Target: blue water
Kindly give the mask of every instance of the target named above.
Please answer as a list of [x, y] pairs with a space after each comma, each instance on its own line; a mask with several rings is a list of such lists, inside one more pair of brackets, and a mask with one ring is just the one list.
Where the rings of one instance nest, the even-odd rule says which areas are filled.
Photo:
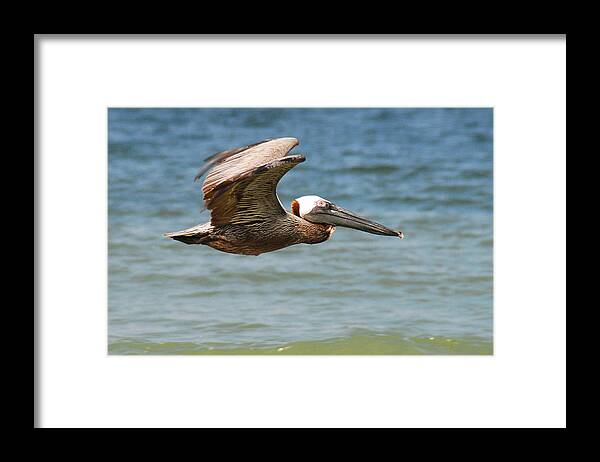
[[[488, 354], [492, 352], [492, 122], [492, 109], [277, 109], [108, 109], [109, 211], [109, 283], [108, 330], [110, 354]], [[405, 233], [403, 240], [338, 228], [332, 239], [319, 245], [298, 245], [256, 257], [226, 254], [204, 246], [190, 246], [164, 238], [161, 234], [209, 221], [208, 211], [202, 212], [201, 183], [192, 181], [202, 159], [218, 151], [282, 136], [295, 136], [301, 144], [293, 150], [308, 159], [284, 176], [277, 190], [285, 207], [294, 197], [315, 194]]]

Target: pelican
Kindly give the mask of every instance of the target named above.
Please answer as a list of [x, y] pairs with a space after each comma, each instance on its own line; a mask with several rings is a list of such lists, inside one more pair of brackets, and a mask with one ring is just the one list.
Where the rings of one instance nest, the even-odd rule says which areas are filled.
[[306, 159], [303, 155], [289, 153], [299, 142], [296, 138], [288, 137], [261, 141], [257, 143], [217, 153], [207, 158], [196, 176], [194, 182], [208, 172], [202, 187], [205, 208], [210, 210], [210, 221], [181, 231], [165, 233], [166, 237], [188, 244], [203, 244], [223, 252], [255, 256], [297, 244], [318, 244], [330, 239], [337, 226], [351, 228], [373, 234], [403, 238], [403, 233], [389, 228], [348, 211], [318, 196], [312, 195], [297, 198], [292, 201], [290, 213], [284, 209], [276, 193], [277, 184], [284, 174]]

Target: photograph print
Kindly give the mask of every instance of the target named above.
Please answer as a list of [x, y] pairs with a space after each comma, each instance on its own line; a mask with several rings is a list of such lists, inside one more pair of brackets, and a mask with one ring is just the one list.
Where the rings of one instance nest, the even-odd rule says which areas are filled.
[[108, 108], [108, 355], [493, 355], [493, 108], [119, 108]]

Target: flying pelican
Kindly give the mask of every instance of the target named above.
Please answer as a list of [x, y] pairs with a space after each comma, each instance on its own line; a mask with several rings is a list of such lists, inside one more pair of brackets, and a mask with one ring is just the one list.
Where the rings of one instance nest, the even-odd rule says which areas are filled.
[[205, 206], [211, 213], [211, 221], [178, 232], [164, 233], [166, 237], [188, 244], [203, 244], [224, 252], [247, 255], [257, 255], [300, 243], [313, 244], [324, 242], [332, 236], [336, 226], [351, 228], [379, 235], [404, 237], [402, 231], [395, 231], [375, 222], [358, 216], [318, 196], [305, 196], [292, 200], [290, 213], [284, 209], [276, 193], [276, 186], [285, 173], [305, 160], [305, 156], [288, 154], [299, 142], [296, 138], [288, 137], [261, 141], [254, 144], [218, 153], [207, 158], [196, 176], [195, 181], [209, 171], [202, 188]]

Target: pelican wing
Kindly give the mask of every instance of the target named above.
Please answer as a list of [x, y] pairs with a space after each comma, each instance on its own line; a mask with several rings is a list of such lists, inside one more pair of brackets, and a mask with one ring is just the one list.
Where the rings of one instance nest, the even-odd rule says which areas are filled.
[[206, 159], [208, 165], [204, 165], [199, 173], [200, 177], [204, 172], [209, 171], [203, 185], [204, 203], [211, 212], [211, 224], [215, 226], [227, 224], [241, 224], [262, 221], [270, 217], [286, 213], [282, 207], [276, 194], [276, 186], [283, 175], [297, 164], [306, 160], [302, 155], [285, 155], [299, 143], [296, 138], [278, 138], [219, 153]]
[[244, 152], [261, 144], [266, 143], [273, 140], [268, 140], [268, 139], [253, 144], [233, 149], [220, 152], [206, 158], [204, 163], [195, 176], [194, 181], [196, 181], [213, 166], [226, 161], [230, 157], [240, 153]]

